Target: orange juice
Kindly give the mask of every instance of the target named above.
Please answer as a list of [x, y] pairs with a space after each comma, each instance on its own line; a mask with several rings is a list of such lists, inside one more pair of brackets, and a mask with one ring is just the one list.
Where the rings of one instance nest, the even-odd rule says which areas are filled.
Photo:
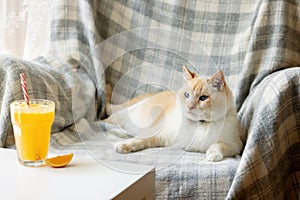
[[50, 101], [44, 100], [30, 100], [30, 108], [26, 105], [25, 101], [16, 101], [11, 104], [11, 116], [14, 132], [16, 146], [18, 153], [19, 160], [22, 164], [31, 166], [32, 165], [34, 166], [42, 164], [48, 153], [48, 149], [50, 141], [51, 127], [54, 120], [54, 103]]

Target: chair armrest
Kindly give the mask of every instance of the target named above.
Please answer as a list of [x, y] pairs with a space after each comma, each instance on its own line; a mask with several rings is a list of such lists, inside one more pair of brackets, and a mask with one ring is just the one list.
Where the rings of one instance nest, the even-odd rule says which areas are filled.
[[[275, 199], [273, 198], [292, 199], [297, 198], [296, 193], [300, 193], [295, 185], [299, 186], [300, 180], [299, 172], [300, 168], [300, 139], [299, 135], [300, 131], [300, 68], [295, 67], [279, 71], [269, 75], [251, 92], [241, 108], [239, 115], [242, 126], [248, 135], [246, 144], [236, 176], [234, 180], [228, 196], [230, 199], [267, 198]], [[275, 192], [280, 190], [280, 194]]]

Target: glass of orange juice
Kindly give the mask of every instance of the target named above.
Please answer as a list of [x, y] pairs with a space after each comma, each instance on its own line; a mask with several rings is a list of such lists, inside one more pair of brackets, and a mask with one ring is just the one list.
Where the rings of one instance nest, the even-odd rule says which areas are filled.
[[19, 162], [23, 165], [27, 166], [36, 167], [43, 166], [48, 153], [48, 149], [50, 141], [51, 129], [54, 118], [55, 103], [53, 101], [41, 99], [33, 99], [29, 101], [29, 107], [24, 100], [15, 101], [10, 104], [11, 118], [12, 121], [15, 140], [18, 157]]

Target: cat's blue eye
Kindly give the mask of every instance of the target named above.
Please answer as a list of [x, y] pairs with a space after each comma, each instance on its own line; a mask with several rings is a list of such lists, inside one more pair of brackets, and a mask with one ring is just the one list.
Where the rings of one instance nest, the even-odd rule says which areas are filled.
[[199, 99], [200, 101], [204, 101], [208, 99], [208, 96], [204, 95], [200, 96]]
[[187, 98], [187, 100], [190, 96], [191, 95], [187, 92], [184, 93], [185, 98]]

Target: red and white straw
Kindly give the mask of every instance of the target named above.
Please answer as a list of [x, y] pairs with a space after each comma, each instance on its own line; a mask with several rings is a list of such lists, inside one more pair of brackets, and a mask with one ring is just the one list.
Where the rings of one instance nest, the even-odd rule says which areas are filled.
[[28, 107], [30, 106], [29, 97], [27, 88], [26, 84], [25, 75], [26, 74], [22, 73], [20, 75], [21, 80], [21, 84], [23, 92], [23, 95], [26, 103]]

